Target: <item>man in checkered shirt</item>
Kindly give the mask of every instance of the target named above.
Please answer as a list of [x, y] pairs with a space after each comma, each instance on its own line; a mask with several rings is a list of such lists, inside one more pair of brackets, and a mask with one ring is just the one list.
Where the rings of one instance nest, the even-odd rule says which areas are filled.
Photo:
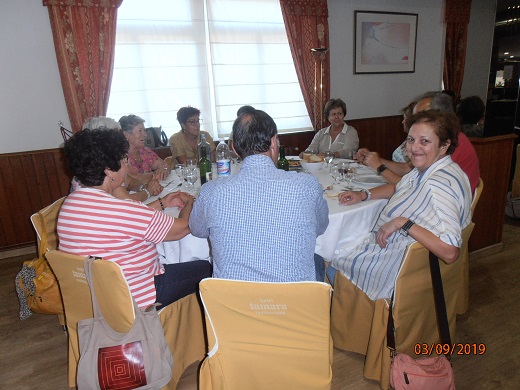
[[261, 110], [241, 114], [233, 125], [233, 148], [243, 161], [240, 171], [233, 175], [208, 182], [202, 186], [199, 198], [195, 202], [189, 221], [191, 232], [195, 237], [210, 238], [213, 261], [213, 277], [229, 279], [274, 282], [307, 281], [316, 280], [317, 276], [323, 281], [320, 261], [318, 256], [315, 264], [314, 250], [317, 236], [323, 234], [328, 225], [328, 206], [323, 197], [323, 190], [316, 178], [308, 174], [276, 169], [278, 157], [278, 141], [276, 124], [270, 116]]

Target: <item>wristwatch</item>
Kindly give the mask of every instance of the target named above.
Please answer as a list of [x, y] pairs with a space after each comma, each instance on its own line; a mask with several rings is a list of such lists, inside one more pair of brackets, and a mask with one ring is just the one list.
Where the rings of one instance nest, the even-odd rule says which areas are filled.
[[385, 164], [381, 164], [377, 169], [377, 174], [380, 175], [381, 175], [383, 171], [384, 171], [388, 168]]
[[367, 189], [363, 190], [360, 192], [364, 192], [366, 195], [365, 199], [361, 199], [362, 202], [369, 201], [371, 198], [371, 192]]
[[399, 231], [400, 233], [401, 234], [406, 237], [409, 235], [409, 231], [414, 224], [415, 224], [413, 221], [409, 220], [407, 220], [403, 225]]

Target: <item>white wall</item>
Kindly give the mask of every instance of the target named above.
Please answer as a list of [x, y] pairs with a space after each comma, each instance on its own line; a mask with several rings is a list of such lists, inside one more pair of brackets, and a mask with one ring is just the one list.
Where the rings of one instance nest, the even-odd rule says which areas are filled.
[[496, 4], [496, 0], [472, 0], [472, 7], [468, 29], [466, 60], [464, 74], [464, 82], [461, 91], [461, 97], [477, 95], [486, 103], [487, 97], [487, 92], [494, 31]]
[[1, 130], [0, 153], [57, 148], [63, 141], [57, 124], [60, 120], [70, 129], [70, 124], [67, 113], [58, 70], [47, 8], [42, 5], [42, 1], [30, 0], [1, 0], [0, 11], [0, 104]]
[[[331, 97], [345, 100], [348, 111], [347, 118], [353, 119], [395, 115], [414, 97], [426, 91], [441, 89], [444, 52], [443, 0], [406, 0], [392, 1], [370, 0], [328, 0], [331, 67]], [[414, 73], [362, 74], [354, 74], [354, 14], [355, 10], [412, 13], [418, 14], [418, 21], [416, 51], [416, 64]]]
[[[331, 69], [331, 96], [345, 99], [348, 107], [348, 118], [354, 119], [394, 115], [413, 97], [427, 90], [441, 89], [444, 38], [443, 25], [443, 0], [328, 0], [329, 14]], [[61, 119], [66, 127], [70, 128], [57, 65], [47, 9], [38, 0], [0, 0], [0, 114], [2, 119], [0, 153], [47, 149], [57, 147], [63, 142], [57, 124]], [[415, 73], [354, 75], [353, 68], [354, 10], [366, 10], [415, 13], [419, 14]], [[473, 6], [468, 44], [468, 54], [463, 95], [476, 94], [484, 98], [487, 87], [494, 17], [494, 0], [473, 0]]]

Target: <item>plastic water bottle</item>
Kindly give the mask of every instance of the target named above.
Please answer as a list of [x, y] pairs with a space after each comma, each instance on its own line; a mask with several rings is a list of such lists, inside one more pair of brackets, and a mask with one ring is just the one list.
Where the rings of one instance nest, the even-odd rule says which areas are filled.
[[206, 138], [205, 134], [201, 134], [201, 136], [200, 134], [201, 140], [198, 144], [198, 158], [200, 159], [202, 155], [201, 151], [201, 147], [204, 146], [205, 146], [206, 150], [206, 157], [209, 159], [210, 163], [212, 161], [211, 150], [209, 142], [206, 139]]
[[228, 145], [221, 138], [216, 150], [216, 154], [217, 172], [219, 176], [226, 176], [230, 175], [231, 171], [230, 156], [230, 151]]

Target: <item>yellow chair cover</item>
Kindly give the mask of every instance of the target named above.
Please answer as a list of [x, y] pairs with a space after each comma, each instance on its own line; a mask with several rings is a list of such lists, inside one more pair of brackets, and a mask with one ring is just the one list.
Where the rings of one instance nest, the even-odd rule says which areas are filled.
[[[174, 363], [172, 380], [163, 389], [175, 389], [184, 369], [192, 363], [203, 359], [206, 349], [203, 327], [202, 310], [200, 303], [196, 294], [192, 294], [162, 309], [159, 314], [166, 338], [172, 352]], [[76, 387], [77, 364], [79, 360], [79, 345], [77, 331], [77, 324], [80, 320], [93, 317], [90, 290], [86, 281], [83, 266], [84, 257], [64, 253], [57, 251], [47, 252], [47, 258], [58, 279], [63, 300], [69, 337], [68, 382], [69, 387]], [[134, 320], [134, 310], [129, 289], [119, 266], [113, 262], [101, 260], [96, 260], [93, 264], [93, 280], [101, 310], [105, 318], [114, 330], [121, 332], [128, 332]]]
[[[391, 360], [386, 338], [389, 302], [385, 299], [373, 301], [368, 298], [365, 293], [348, 280], [345, 276], [338, 272], [335, 279], [331, 316], [331, 331], [335, 347], [365, 355], [363, 375], [367, 378], [379, 381], [381, 389], [389, 389], [390, 367]], [[439, 338], [429, 263], [429, 253], [421, 244], [416, 242], [408, 247], [395, 283], [393, 311], [396, 351], [415, 356], [414, 346], [419, 343], [438, 343]], [[461, 284], [462, 264], [461, 258], [467, 250], [468, 241], [474, 226], [473, 222], [462, 231], [463, 241], [458, 261], [448, 265], [440, 260], [440, 265], [451, 337], [454, 338], [456, 329], [456, 306]]]
[[[47, 240], [47, 250], [58, 249], [57, 222], [58, 217], [62, 204], [66, 197], [62, 197], [50, 205], [33, 214], [30, 219], [37, 234], [38, 249], [41, 242], [43, 231], [45, 231]], [[39, 218], [40, 213], [43, 221]]]
[[204, 279], [199, 285], [201, 297], [205, 310], [209, 352], [200, 369], [200, 389], [241, 389], [300, 389], [330, 389], [332, 377], [332, 360], [333, 348], [330, 333], [330, 303], [331, 285], [319, 282], [269, 283], [214, 279]]
[[[460, 287], [461, 288], [458, 297], [456, 310], [457, 314], [463, 314], [467, 311], [469, 304], [469, 253], [467, 245], [465, 248], [461, 248], [461, 253], [459, 257], [460, 261], [462, 261], [462, 279]], [[481, 178], [475, 192], [472, 202], [471, 206], [472, 218], [473, 216], [479, 199], [482, 193], [484, 186], [483, 180]]]
[[[40, 254], [42, 238], [45, 236], [46, 242], [46, 248], [43, 248], [43, 251], [48, 251], [58, 249], [57, 220], [62, 204], [66, 197], [62, 197], [44, 208], [33, 214], [30, 218], [37, 235], [37, 243], [38, 251]], [[63, 314], [58, 314], [58, 318], [61, 325], [65, 325], [65, 320]]]

